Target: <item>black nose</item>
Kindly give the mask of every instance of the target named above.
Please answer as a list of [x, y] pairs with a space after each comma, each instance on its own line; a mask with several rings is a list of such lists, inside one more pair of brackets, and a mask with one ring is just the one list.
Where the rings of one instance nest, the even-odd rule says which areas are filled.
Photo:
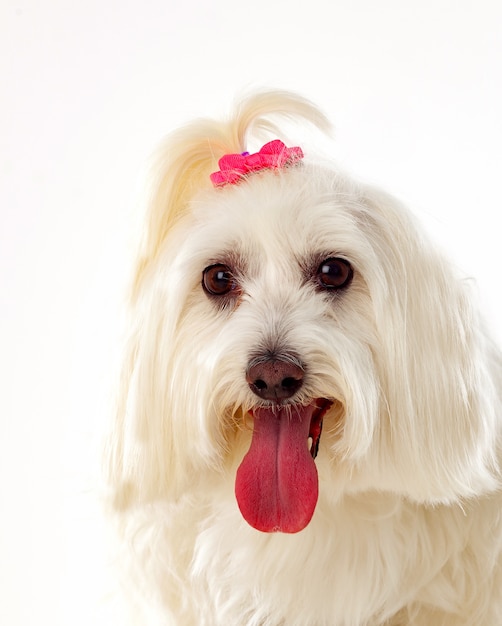
[[258, 396], [263, 399], [275, 401], [280, 401], [291, 397], [302, 387], [304, 376], [304, 370], [296, 359], [292, 358], [284, 358], [271, 356], [253, 358], [249, 364], [246, 374], [246, 379], [251, 390]]

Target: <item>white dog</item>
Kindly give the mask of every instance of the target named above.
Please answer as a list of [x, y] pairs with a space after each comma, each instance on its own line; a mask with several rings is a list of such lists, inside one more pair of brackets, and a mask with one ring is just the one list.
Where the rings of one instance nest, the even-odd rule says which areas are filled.
[[180, 626], [502, 626], [502, 500], [500, 478], [502, 408], [502, 357], [485, 333], [466, 287], [401, 205], [388, 194], [353, 180], [295, 145], [274, 139], [252, 154], [245, 152], [256, 129], [282, 136], [270, 119], [280, 114], [326, 128], [326, 118], [308, 102], [285, 92], [248, 97], [228, 124], [201, 120], [173, 135], [161, 151], [132, 296], [132, 324], [109, 460], [114, 504], [134, 559], [135, 582], [148, 594], [146, 604], [161, 616], [159, 623]]

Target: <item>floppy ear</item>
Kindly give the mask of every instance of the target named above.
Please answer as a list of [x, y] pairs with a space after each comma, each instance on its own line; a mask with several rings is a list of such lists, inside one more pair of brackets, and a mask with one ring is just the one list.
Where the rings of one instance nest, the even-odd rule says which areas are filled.
[[497, 488], [496, 447], [497, 431], [494, 351], [482, 330], [467, 283], [456, 276], [453, 269], [432, 246], [405, 210], [392, 198], [377, 190], [367, 188], [365, 201], [370, 209], [365, 223], [368, 239], [377, 247], [376, 256], [382, 260], [378, 275], [368, 279], [380, 343], [374, 356], [379, 374], [382, 395], [379, 439], [377, 450], [381, 486], [399, 491], [418, 501], [443, 502], [479, 494]]
[[124, 508], [139, 500], [149, 500], [174, 491], [187, 477], [187, 456], [196, 457], [197, 451], [193, 436], [202, 419], [200, 415], [203, 398], [197, 398], [199, 419], [188, 408], [194, 406], [195, 399], [186, 399], [195, 391], [182, 385], [176, 389], [168, 383], [174, 371], [192, 356], [192, 365], [196, 358], [198, 346], [194, 337], [182, 337], [177, 325], [189, 294], [188, 282], [175, 273], [180, 271], [176, 263], [177, 246], [190, 235], [178, 232], [182, 219], [190, 210], [190, 201], [204, 189], [211, 187], [209, 174], [218, 168], [217, 163], [221, 155], [245, 151], [247, 135], [255, 128], [274, 130], [268, 116], [278, 115], [307, 120], [322, 129], [329, 129], [329, 121], [308, 101], [288, 93], [272, 92], [254, 95], [244, 100], [237, 109], [235, 116], [225, 123], [208, 120], [197, 121], [171, 135], [156, 156], [143, 240], [135, 272], [131, 301], [131, 330], [124, 362], [115, 421], [107, 450], [108, 473], [116, 507]]

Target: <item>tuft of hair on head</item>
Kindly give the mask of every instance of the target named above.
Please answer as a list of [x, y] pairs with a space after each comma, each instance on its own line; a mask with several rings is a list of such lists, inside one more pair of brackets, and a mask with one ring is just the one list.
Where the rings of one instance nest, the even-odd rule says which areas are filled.
[[306, 120], [323, 132], [331, 132], [331, 123], [311, 101], [291, 92], [274, 90], [256, 92], [246, 96], [236, 103], [233, 114], [227, 120], [201, 119], [193, 121], [169, 135], [161, 145], [154, 156], [145, 227], [133, 283], [133, 300], [139, 293], [143, 279], [151, 265], [157, 258], [167, 234], [173, 225], [185, 212], [189, 202], [200, 190], [211, 186], [209, 174], [217, 168], [218, 160], [225, 154], [245, 152], [250, 134], [262, 131], [275, 134], [279, 139], [281, 134], [273, 120], [277, 116], [294, 121]]

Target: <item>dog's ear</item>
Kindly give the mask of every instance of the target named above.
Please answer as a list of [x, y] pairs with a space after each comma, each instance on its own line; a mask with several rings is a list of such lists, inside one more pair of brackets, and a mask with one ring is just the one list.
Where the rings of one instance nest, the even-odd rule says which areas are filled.
[[201, 466], [201, 456], [211, 443], [197, 444], [196, 437], [202, 438], [201, 413], [205, 399], [197, 397], [198, 390], [186, 380], [175, 389], [172, 381], [186, 365], [179, 353], [191, 356], [194, 363], [200, 347], [193, 335], [184, 337], [189, 346], [181, 346], [183, 339], [177, 329], [188, 294], [187, 281], [173, 279], [174, 271], [166, 271], [166, 265], [175, 263], [180, 234], [173, 228], [189, 210], [191, 200], [211, 184], [209, 174], [218, 169], [218, 161], [224, 154], [244, 152], [249, 133], [261, 129], [279, 134], [272, 123], [274, 115], [310, 122], [322, 130], [329, 130], [329, 122], [310, 102], [290, 93], [270, 92], [255, 94], [244, 99], [238, 107], [234, 116], [224, 123], [211, 120], [197, 121], [171, 135], [161, 147], [156, 156], [144, 235], [135, 272], [131, 301], [131, 328], [120, 388], [116, 416], [109, 442], [106, 462], [116, 508], [124, 508], [141, 499], [155, 499], [191, 479], [190, 468]]
[[410, 497], [421, 501], [444, 502], [481, 493], [496, 488], [496, 404], [494, 377], [496, 353], [483, 331], [467, 281], [459, 279], [451, 264], [446, 261], [417, 226], [410, 215], [392, 198], [377, 190], [367, 189], [366, 200], [369, 210], [363, 225], [381, 263], [378, 276], [369, 277], [368, 281], [380, 343], [374, 355], [380, 380], [381, 402], [377, 454], [382, 486], [403, 492]]

